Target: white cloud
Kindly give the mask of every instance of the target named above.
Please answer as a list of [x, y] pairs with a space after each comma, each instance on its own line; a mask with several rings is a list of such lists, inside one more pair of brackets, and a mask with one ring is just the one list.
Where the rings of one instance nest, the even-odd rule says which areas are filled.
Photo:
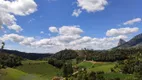
[[74, 45], [83, 43], [91, 41], [93, 39], [90, 37], [87, 36], [80, 38], [71, 42], [69, 43], [73, 45]]
[[44, 31], [41, 31], [40, 34], [44, 34]]
[[[86, 10], [88, 12], [95, 12], [104, 10], [106, 5], [108, 4], [107, 0], [77, 0], [77, 6], [82, 10]], [[77, 15], [78, 17], [79, 15], [81, 12], [82, 11], [77, 12], [79, 11], [74, 10], [74, 12], [73, 12], [75, 16]], [[79, 14], [79, 12], [80, 12], [80, 13]]]
[[71, 36], [79, 35], [84, 32], [83, 31], [83, 30], [79, 28], [77, 27], [79, 26], [61, 26], [63, 27], [59, 28], [59, 34], [64, 35], [73, 35]]
[[78, 17], [82, 12], [80, 9], [75, 9], [72, 14], [72, 16]]
[[59, 32], [58, 31], [58, 29], [57, 28], [52, 26], [53, 27], [49, 27], [49, 31], [55, 33]]
[[130, 27], [126, 27], [126, 28], [112, 29], [108, 30], [106, 33], [107, 36], [113, 36], [124, 35], [131, 34], [137, 32], [138, 32], [139, 28], [135, 27], [131, 28]]
[[1, 39], [2, 41], [6, 41], [9, 40], [15, 42], [19, 42], [23, 40], [24, 38], [24, 37], [17, 34], [5, 34]]
[[8, 14], [10, 13], [4, 12], [1, 8], [0, 6], [0, 26], [3, 27], [1, 26], [5, 25], [10, 29], [15, 30], [17, 32], [22, 31], [22, 28], [18, 25], [16, 23], [16, 17], [15, 19], [14, 15]]
[[120, 38], [125, 39], [129, 38], [124, 34], [113, 37], [109, 37], [97, 38], [86, 36], [81, 36], [81, 33], [84, 31], [78, 27], [74, 26], [61, 26], [63, 27], [59, 28], [59, 32], [58, 32], [57, 36], [52, 37], [48, 38], [44, 38], [40, 39], [32, 37], [23, 36], [16, 34], [5, 34], [4, 36], [0, 37], [0, 40], [5, 41], [11, 41], [17, 43], [21, 44], [19, 45], [24, 45], [29, 47], [30, 50], [30, 48], [34, 49], [32, 48], [39, 49], [40, 47], [41, 51], [47, 50], [46, 51], [54, 52], [65, 49], [65, 48], [72, 49], [79, 49], [86, 48], [98, 50], [103, 49], [109, 49], [114, 47], [117, 46], [118, 41]]
[[19, 15], [23, 16], [28, 15], [36, 11], [37, 9], [37, 4], [33, 1], [35, 0], [15, 0], [11, 1], [7, 0], [0, 0], [0, 7], [6, 11], [6, 12], [16, 14], [14, 15]]
[[141, 22], [142, 20], [141, 18], [137, 18], [130, 20], [125, 22], [125, 23], [122, 24], [126, 25], [133, 25], [135, 23]]
[[19, 43], [23, 45], [31, 46], [31, 43], [34, 42], [35, 38], [34, 40], [34, 37], [29, 37], [25, 38]]
[[15, 32], [19, 32], [23, 30], [19, 25], [13, 24], [15, 25], [9, 26], [8, 25], [8, 29], [11, 29], [17, 31]]
[[4, 25], [8, 27], [9, 29], [14, 30], [17, 32], [22, 31], [22, 28], [15, 22], [17, 21], [15, 17], [15, 15], [24, 16], [28, 15], [36, 11], [37, 10], [37, 6], [35, 2], [33, 1], [35, 0], [11, 0], [13, 1], [5, 0], [0, 0], [0, 27], [2, 27]]
[[0, 41], [10, 41], [21, 44], [22, 45], [31, 46], [31, 43], [35, 41], [35, 38], [33, 37], [27, 37], [16, 34], [7, 34], [3, 35], [1, 38], [0, 36]]

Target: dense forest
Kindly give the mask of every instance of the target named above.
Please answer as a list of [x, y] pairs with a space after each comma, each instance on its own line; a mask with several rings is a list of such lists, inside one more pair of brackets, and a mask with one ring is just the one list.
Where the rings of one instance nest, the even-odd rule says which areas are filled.
[[17, 66], [22, 65], [21, 62], [22, 61], [22, 57], [19, 57], [12, 54], [9, 54], [0, 52], [0, 68], [12, 67], [16, 67]]

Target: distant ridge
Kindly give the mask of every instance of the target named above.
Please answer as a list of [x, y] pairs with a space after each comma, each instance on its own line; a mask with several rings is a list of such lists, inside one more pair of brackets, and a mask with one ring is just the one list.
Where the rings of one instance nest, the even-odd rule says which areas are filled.
[[127, 42], [123, 43], [124, 44], [119, 45], [116, 47], [114, 48], [120, 49], [133, 48], [142, 48], [142, 33], [138, 35], [137, 35]]
[[20, 57], [32, 60], [40, 59], [49, 57], [53, 54], [49, 53], [30, 53], [22, 52], [15, 50], [9, 50], [5, 49], [0, 52], [0, 53], [4, 53], [13, 54], [17, 56], [21, 56]]

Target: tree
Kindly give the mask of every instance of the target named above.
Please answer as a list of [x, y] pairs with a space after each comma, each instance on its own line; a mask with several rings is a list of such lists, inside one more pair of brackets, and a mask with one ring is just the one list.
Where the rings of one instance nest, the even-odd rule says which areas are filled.
[[0, 65], [2, 68], [9, 67], [13, 67], [21, 65], [21, 62], [22, 58], [14, 55], [13, 54], [1, 53], [0, 54], [0, 64], [2, 65]]
[[1, 48], [1, 52], [4, 48], [5, 44], [4, 42], [0, 43], [2, 44]]
[[67, 77], [72, 75], [73, 71], [73, 68], [71, 63], [65, 63], [63, 66], [63, 76], [67, 78]]

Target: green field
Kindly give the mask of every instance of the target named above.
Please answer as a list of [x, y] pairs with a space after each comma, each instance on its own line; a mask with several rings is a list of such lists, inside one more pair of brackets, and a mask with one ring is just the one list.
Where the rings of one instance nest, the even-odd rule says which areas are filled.
[[[27, 60], [22, 62], [23, 65], [20, 66], [13, 69], [14, 68], [1, 69], [0, 72], [0, 80], [51, 80], [54, 76], [59, 75], [61, 75], [61, 70], [47, 63], [47, 61], [37, 61]], [[100, 63], [96, 62], [98, 63], [86, 62], [88, 61], [84, 61], [76, 65], [79, 67], [82, 67], [87, 69], [88, 72], [95, 71], [95, 72], [98, 71], [103, 71], [106, 73], [102, 75], [108, 80], [114, 78], [119, 78], [123, 80], [124, 79], [128, 77], [133, 77], [133, 75], [129, 75], [118, 73], [112, 73], [111, 71], [111, 67], [112, 69], [115, 65], [115, 63], [106, 62]]]
[[115, 63], [110, 63], [106, 62], [100, 63], [96, 63], [94, 64], [90, 62], [82, 62], [78, 64], [79, 67], [83, 67], [87, 69], [89, 72], [94, 71], [99, 71], [110, 72], [110, 69], [114, 67], [115, 65]]
[[127, 78], [131, 79], [135, 76], [132, 75], [119, 73], [108, 73], [104, 74], [105, 79], [108, 79], [109, 80], [113, 78], [121, 78], [119, 79], [123, 80]]
[[20, 78], [21, 78], [28, 75], [28, 74], [16, 69], [8, 68], [6, 69], [1, 69], [0, 72], [0, 80], [20, 80]]
[[95, 72], [100, 71], [101, 71], [105, 72], [104, 77], [109, 80], [110, 79], [115, 78], [119, 78], [123, 80], [124, 79], [129, 77], [133, 77], [133, 75], [129, 75], [120, 73], [112, 73], [111, 71], [111, 67], [112, 69], [115, 65], [115, 62], [112, 63], [110, 62], [96, 63], [95, 64], [93, 63], [84, 61], [84, 62], [79, 63], [77, 66], [80, 67], [86, 68], [88, 72], [95, 71]]
[[48, 79], [44, 79], [38, 76], [33, 74], [29, 74], [16, 69], [10, 68], [6, 68], [8, 69], [1, 69], [0, 72], [0, 80], [46, 80]]
[[53, 66], [48, 64], [47, 61], [33, 61], [29, 60], [31, 61], [27, 60], [29, 61], [25, 61], [21, 62], [23, 63], [23, 65], [16, 68], [17, 69], [25, 72], [31, 74], [37, 75], [45, 79], [50, 79], [54, 77], [55, 76], [60, 74], [60, 70]]
[[11, 68], [3, 69], [0, 70], [0, 80], [50, 80], [55, 76], [60, 74], [60, 70], [48, 64], [47, 61], [36, 61], [29, 60], [21, 62], [23, 63], [23, 65], [15, 68], [16, 69]]

